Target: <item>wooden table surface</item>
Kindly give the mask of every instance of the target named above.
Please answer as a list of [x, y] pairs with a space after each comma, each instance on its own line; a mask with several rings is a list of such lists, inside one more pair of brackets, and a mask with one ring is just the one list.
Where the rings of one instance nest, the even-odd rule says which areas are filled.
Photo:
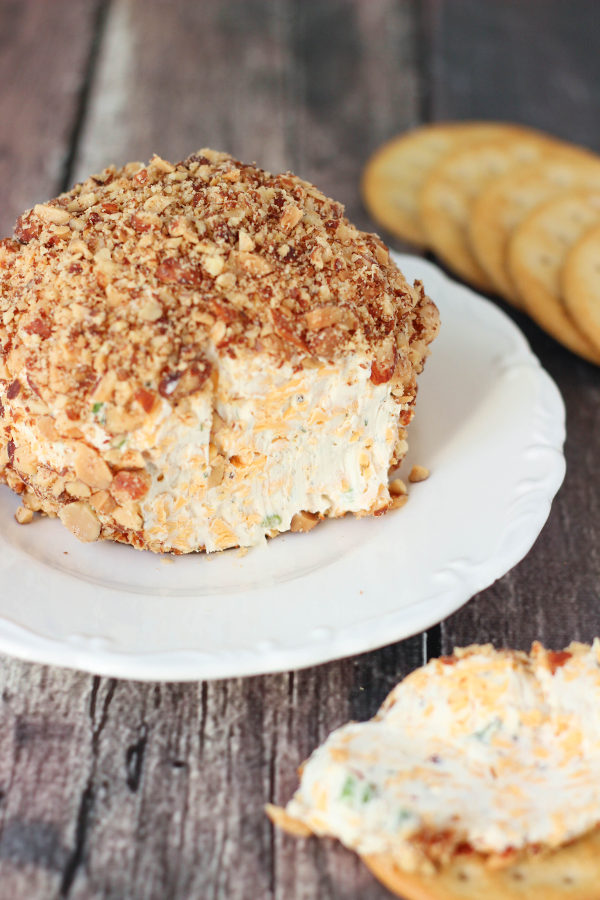
[[[536, 638], [557, 649], [572, 639], [589, 640], [600, 631], [600, 518], [597, 464], [600, 453], [600, 372], [564, 350], [518, 314], [508, 309], [563, 392], [568, 411], [567, 476], [541, 536], [524, 562], [450, 618], [425, 634], [362, 656], [288, 674], [185, 685], [126, 682], [0, 658], [0, 897], [15, 898], [200, 898], [308, 900], [375, 900], [389, 896], [350, 853], [329, 842], [295, 840], [274, 832], [262, 811], [265, 801], [285, 802], [295, 787], [295, 767], [332, 729], [349, 719], [371, 716], [394, 683], [429, 657], [478, 640], [526, 648]], [[0, 0], [0, 232], [8, 235], [19, 212], [111, 162], [148, 158], [153, 151], [175, 161], [207, 143], [277, 171], [290, 168], [346, 204], [349, 216], [362, 227], [375, 228], [362, 206], [357, 189], [361, 168], [370, 152], [388, 137], [422, 121], [456, 118], [517, 120], [598, 149], [600, 145], [599, 5], [585, 0], [251, 0]]]

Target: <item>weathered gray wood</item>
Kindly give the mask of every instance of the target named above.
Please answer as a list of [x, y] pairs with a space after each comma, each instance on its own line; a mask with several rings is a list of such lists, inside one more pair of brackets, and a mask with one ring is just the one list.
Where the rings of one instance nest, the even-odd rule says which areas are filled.
[[[332, 844], [295, 840], [274, 831], [262, 811], [266, 801], [286, 802], [296, 785], [295, 769], [330, 730], [350, 718], [371, 716], [394, 683], [423, 660], [422, 636], [374, 653], [294, 674], [195, 685], [146, 685], [102, 679], [2, 659], [0, 685], [9, 692], [0, 708], [0, 789], [4, 790], [0, 836], [0, 882], [3, 894], [19, 897], [124, 898], [251, 900], [379, 900], [387, 895], [352, 854]], [[153, 151], [177, 159], [203, 144], [212, 144], [274, 169], [293, 168], [345, 202], [353, 218], [366, 222], [357, 189], [362, 162], [380, 141], [418, 120], [415, 27], [412, 5], [385, 0], [332, 0], [325, 5], [315, 0], [170, 2], [161, 0], [112, 0], [106, 20], [75, 155], [74, 181], [109, 162], [148, 157]]]
[[76, 164], [76, 179], [109, 163], [148, 158], [154, 151], [174, 161], [207, 143], [275, 171], [291, 168], [346, 204], [350, 215], [359, 223], [367, 220], [357, 191], [361, 167], [371, 151], [387, 137], [416, 123], [418, 115], [416, 24], [410, 4], [381, 0], [327, 0], [289, 0], [222, 3], [218, 0], [191, 3], [186, 0], [142, 2], [138, 0], [113, 2]]
[[600, 77], [600, 36], [597, 4], [582, 0], [496, 0], [484, 4], [475, 0], [426, 0], [423, 5], [429, 75], [428, 112], [432, 119], [475, 118], [523, 122], [596, 149], [600, 149], [600, 98], [597, 87]]
[[271, 798], [283, 803], [295, 788], [297, 766], [330, 730], [356, 714], [371, 715], [391, 685], [421, 661], [420, 654], [409, 656], [398, 646], [359, 658], [293, 674], [195, 685], [149, 685], [103, 679], [3, 660], [2, 749], [3, 820], [0, 841], [0, 882], [16, 896], [126, 897], [282, 897], [380, 898], [385, 895], [351, 854], [329, 844], [297, 841], [272, 831], [262, 807]]
[[84, 91], [95, 26], [101, 6], [99, 0], [85, 3], [73, 3], [68, 0], [23, 3], [2, 1], [0, 9], [0, 237], [11, 233], [16, 218], [26, 207], [56, 194], [61, 186], [68, 157], [71, 138], [77, 127], [80, 97]]

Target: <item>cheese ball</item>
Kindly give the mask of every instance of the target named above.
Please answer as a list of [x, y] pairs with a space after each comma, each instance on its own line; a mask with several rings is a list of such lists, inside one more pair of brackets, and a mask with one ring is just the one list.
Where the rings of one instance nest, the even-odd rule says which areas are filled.
[[383, 513], [395, 503], [388, 490], [388, 473], [407, 453], [406, 428], [413, 415], [418, 376], [439, 325], [437, 310], [419, 283], [409, 286], [377, 236], [360, 232], [345, 219], [343, 207], [291, 173], [275, 175], [205, 148], [177, 165], [160, 159], [108, 168], [50, 202], [36, 206], [18, 219], [13, 237], [0, 242], [0, 479], [17, 492], [26, 507], [57, 517], [82, 541], [110, 539], [157, 552], [213, 551], [256, 544], [280, 532], [308, 530], [322, 518]]

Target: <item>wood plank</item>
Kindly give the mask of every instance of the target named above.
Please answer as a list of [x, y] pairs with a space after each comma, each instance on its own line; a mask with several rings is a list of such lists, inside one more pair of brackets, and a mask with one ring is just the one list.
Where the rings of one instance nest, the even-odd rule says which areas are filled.
[[99, 1], [73, 4], [70, 0], [56, 0], [52, 3], [24, 3], [1, 0], [0, 5], [0, 121], [3, 127], [0, 142], [0, 237], [11, 233], [16, 217], [35, 202], [52, 197], [60, 190], [68, 157], [70, 141], [77, 124], [79, 98], [84, 86], [96, 22], [102, 5]]
[[[600, 78], [600, 55], [590, 50], [597, 30], [597, 9], [583, 0], [568, 4], [538, 0], [525, 4], [512, 0], [482, 5], [475, 0], [432, 0], [427, 4], [426, 19], [432, 78], [428, 101], [434, 118], [493, 118], [522, 121], [596, 148], [600, 146], [600, 97], [594, 87]], [[525, 317], [505, 307], [530, 340], [533, 349], [562, 390], [568, 413], [567, 476], [546, 526], [530, 554], [507, 576], [442, 624], [443, 651], [478, 640], [526, 648], [537, 638], [558, 649], [573, 639], [590, 640], [600, 631], [597, 609], [600, 578], [600, 510], [597, 489], [596, 453], [600, 415], [600, 385], [597, 369], [568, 353]]]
[[4, 896], [43, 897], [56, 895], [72, 854], [71, 832], [77, 819], [81, 786], [85, 783], [90, 753], [91, 731], [88, 709], [92, 679], [85, 675], [65, 673], [61, 670], [29, 665], [0, 656], [0, 683], [2, 687], [2, 703], [0, 707], [0, 783], [2, 794], [0, 829], [0, 877]]
[[483, 4], [477, 0], [426, 0], [424, 7], [424, 29], [427, 36], [428, 63], [431, 79], [429, 91], [429, 113], [432, 119], [466, 118], [517, 121], [547, 130], [568, 139], [600, 150], [600, 97], [596, 88], [600, 80], [600, 54], [597, 5], [586, 0], [572, 0], [567, 4], [559, 0], [497, 0]]
[[362, 226], [368, 222], [357, 188], [364, 160], [383, 140], [417, 122], [419, 108], [415, 19], [410, 5], [381, 0], [366, 4], [353, 0], [290, 0], [223, 3], [211, 0], [198, 4], [175, 0], [166, 7], [164, 3], [121, 0], [112, 6], [75, 171], [75, 181], [113, 161], [121, 164], [130, 159], [147, 159], [154, 151], [174, 161], [207, 144], [278, 172], [290, 168], [345, 204], [352, 219]]
[[[173, 898], [323, 900], [381, 900], [388, 896], [351, 853], [325, 842], [293, 840], [273, 831], [262, 810], [266, 801], [286, 802], [296, 786], [295, 768], [333, 728], [353, 717], [372, 715], [394, 682], [424, 660], [422, 636], [380, 651], [297, 673], [205, 684], [149, 685], [91, 677], [5, 660], [0, 683], [8, 686], [11, 700], [0, 707], [4, 828], [0, 834], [0, 881], [16, 896]], [[388, 0], [332, 0], [326, 5], [313, 0], [237, 0], [233, 3], [148, 0], [112, 0], [75, 160], [74, 180], [115, 161], [147, 157], [154, 151], [176, 159], [207, 142], [275, 169], [293, 168], [345, 202], [352, 217], [367, 222], [358, 194], [358, 179], [364, 158], [383, 138], [416, 122], [419, 110], [413, 6]]]

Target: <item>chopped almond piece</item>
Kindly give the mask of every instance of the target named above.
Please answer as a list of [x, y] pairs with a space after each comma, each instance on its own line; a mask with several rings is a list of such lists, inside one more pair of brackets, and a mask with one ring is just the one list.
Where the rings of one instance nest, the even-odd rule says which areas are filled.
[[15, 512], [14, 516], [16, 521], [20, 524], [23, 525], [29, 524], [33, 521], [34, 515], [33, 511], [23, 506], [19, 506]]
[[407, 488], [405, 483], [401, 478], [396, 478], [390, 482], [389, 487], [389, 491], [391, 495], [395, 497], [407, 494]]
[[409, 481], [412, 483], [416, 483], [421, 482], [429, 478], [430, 472], [427, 468], [419, 465], [414, 465], [411, 470], [409, 477]]

